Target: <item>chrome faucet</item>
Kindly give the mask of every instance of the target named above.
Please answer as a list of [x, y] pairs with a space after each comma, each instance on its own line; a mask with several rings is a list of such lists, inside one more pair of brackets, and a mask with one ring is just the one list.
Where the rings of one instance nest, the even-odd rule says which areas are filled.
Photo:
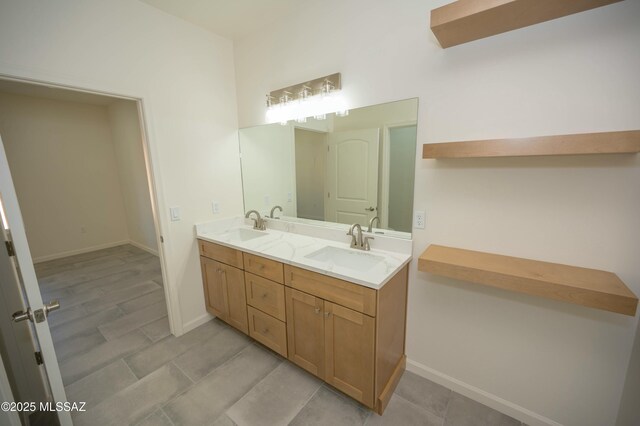
[[254, 210], [250, 210], [245, 214], [245, 218], [250, 218], [250, 216], [253, 212], [258, 217], [256, 218], [251, 218], [254, 222], [254, 224], [253, 229], [260, 230], [266, 230], [266, 225], [264, 220], [260, 215], [258, 211]]
[[378, 216], [374, 216], [369, 222], [369, 225], [367, 231], [371, 233], [373, 228], [373, 225], [374, 221], [377, 221], [379, 227], [380, 225], [380, 220]]
[[[370, 247], [369, 240], [375, 239], [373, 237], [365, 236], [363, 239], [363, 232], [360, 224], [355, 223], [351, 226], [349, 232], [348, 230], [347, 235], [351, 236], [352, 238], [350, 247], [361, 250], [369, 251]], [[354, 231], [354, 230], [357, 230], [357, 237]]]
[[280, 219], [274, 217], [274, 211], [277, 209], [279, 209], [282, 214], [283, 210], [281, 206], [277, 205], [273, 207], [270, 212], [269, 218], [274, 219]]

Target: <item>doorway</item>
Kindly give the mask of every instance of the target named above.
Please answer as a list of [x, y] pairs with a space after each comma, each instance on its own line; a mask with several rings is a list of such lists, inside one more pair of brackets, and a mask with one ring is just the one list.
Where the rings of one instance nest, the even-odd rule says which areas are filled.
[[[170, 300], [163, 278], [164, 265], [160, 243], [155, 193], [141, 111], [141, 101], [50, 87], [13, 80], [0, 80], [0, 132], [23, 217], [30, 251], [38, 278], [39, 290], [46, 302], [56, 299], [60, 301], [61, 309], [52, 314], [48, 322], [65, 387], [91, 371], [87, 369], [79, 372], [69, 367], [74, 364], [72, 358], [101, 345], [118, 339], [132, 327], [127, 320], [137, 320], [136, 328], [146, 327], [151, 340], [170, 333]], [[22, 370], [11, 364], [11, 357], [2, 353], [5, 370], [18, 373]], [[22, 307], [2, 306], [2, 315], [8, 317]], [[14, 390], [17, 401], [27, 392]], [[23, 354], [19, 357], [22, 362], [34, 361]]]

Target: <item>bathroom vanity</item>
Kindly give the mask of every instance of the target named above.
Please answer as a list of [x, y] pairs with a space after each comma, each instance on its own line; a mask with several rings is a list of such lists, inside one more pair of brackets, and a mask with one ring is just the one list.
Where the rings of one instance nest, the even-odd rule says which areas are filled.
[[408, 262], [411, 258], [410, 254], [377, 251], [365, 252], [349, 249], [345, 243], [275, 230], [255, 231], [244, 224], [230, 229], [211, 231], [201, 227], [197, 231], [206, 307], [210, 313], [349, 396], [380, 414], [384, 411], [405, 368], [405, 348]]

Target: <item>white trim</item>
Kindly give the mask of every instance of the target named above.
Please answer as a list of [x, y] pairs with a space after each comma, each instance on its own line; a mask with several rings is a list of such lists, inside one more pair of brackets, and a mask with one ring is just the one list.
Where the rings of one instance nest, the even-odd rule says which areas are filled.
[[145, 245], [140, 243], [133, 240], [128, 240], [128, 242], [127, 243], [138, 248], [147, 252], [155, 256], [159, 256], [159, 255], [158, 251], [151, 248]]
[[[15, 402], [13, 395], [4, 364], [2, 359], [0, 355], [0, 402]], [[21, 426], [21, 422], [19, 417], [17, 411], [3, 410], [0, 413], [0, 424], [4, 421], [8, 420], [10, 426]]]
[[95, 251], [114, 247], [122, 245], [129, 244], [131, 240], [122, 240], [120, 241], [112, 242], [83, 248], [74, 250], [67, 251], [39, 257], [33, 259], [33, 263], [35, 264], [66, 257], [81, 254], [87, 253]]
[[215, 317], [207, 313], [206, 313], [184, 324], [182, 328], [182, 334], [187, 333], [192, 330], [208, 322]]
[[410, 359], [407, 359], [407, 370], [448, 388], [458, 393], [471, 399], [519, 420], [530, 426], [563, 426], [563, 425], [523, 407], [478, 388], [442, 373]]

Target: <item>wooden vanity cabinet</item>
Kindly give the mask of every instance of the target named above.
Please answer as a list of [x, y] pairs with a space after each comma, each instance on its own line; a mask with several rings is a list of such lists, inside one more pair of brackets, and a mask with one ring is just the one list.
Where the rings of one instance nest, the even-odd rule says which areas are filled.
[[356, 400], [382, 414], [405, 368], [405, 337], [407, 282], [407, 266], [398, 272], [382, 289], [376, 290], [298, 268], [285, 265], [288, 352], [290, 360]]
[[407, 265], [379, 290], [341, 280], [213, 243], [199, 240], [206, 307], [209, 312], [356, 400], [382, 415], [405, 368], [405, 334], [407, 294]]
[[201, 264], [206, 307], [207, 311], [244, 333], [248, 335], [248, 321], [244, 274], [243, 270], [205, 256], [214, 256], [220, 253], [224, 253], [219, 259], [227, 260], [236, 258], [234, 253], [229, 252], [235, 250], [218, 245], [200, 241], [201, 255]]

